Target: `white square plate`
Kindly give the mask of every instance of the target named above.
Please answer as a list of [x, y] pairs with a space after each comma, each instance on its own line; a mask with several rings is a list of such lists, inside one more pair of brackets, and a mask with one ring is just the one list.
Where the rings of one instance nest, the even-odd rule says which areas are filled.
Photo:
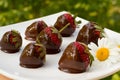
[[[118, 64], [112, 66], [109, 68], [91, 68], [87, 71], [83, 73], [75, 74], [71, 74], [63, 72], [58, 69], [58, 62], [64, 50], [68, 44], [76, 40], [77, 35], [82, 26], [89, 22], [88, 21], [81, 18], [77, 18], [77, 20], [81, 20], [82, 22], [79, 27], [80, 28], [77, 28], [73, 35], [70, 37], [65, 37], [63, 38], [63, 42], [61, 48], [61, 52], [57, 54], [51, 55], [46, 55], [46, 61], [45, 65], [41, 67], [36, 69], [32, 69], [24, 68], [19, 65], [19, 61], [20, 55], [25, 46], [32, 41], [28, 41], [24, 39], [25, 37], [24, 33], [25, 33], [26, 28], [35, 21], [42, 20], [43, 20], [49, 25], [54, 25], [54, 24], [57, 19], [57, 17], [64, 13], [67, 13], [64, 11], [62, 12], [61, 12], [51, 15], [36, 19], [19, 23], [6, 26], [2, 27], [0, 27], [0, 39], [1, 39], [3, 35], [6, 31], [10, 31], [12, 29], [18, 30], [21, 33], [23, 41], [23, 44], [20, 51], [14, 54], [9, 54], [5, 53], [0, 50], [0, 74], [3, 74], [7, 76], [16, 80], [79, 80], [92, 79], [90, 80], [96, 79], [100, 79], [104, 77], [108, 76], [120, 70], [120, 63], [116, 63]], [[111, 39], [112, 38], [114, 37], [115, 39], [119, 37], [120, 37], [120, 34], [117, 33], [108, 29], [104, 29], [107, 35], [110, 35]]]

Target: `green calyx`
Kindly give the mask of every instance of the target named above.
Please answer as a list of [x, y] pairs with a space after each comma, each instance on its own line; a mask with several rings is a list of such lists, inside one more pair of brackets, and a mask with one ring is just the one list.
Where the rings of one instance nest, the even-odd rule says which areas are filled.
[[85, 46], [85, 54], [86, 52], [89, 56], [90, 60], [90, 65], [91, 67], [93, 60], [94, 62], [94, 58], [92, 54], [90, 53], [88, 48], [86, 44], [83, 43], [81, 44]]
[[56, 28], [53, 27], [52, 29], [52, 33], [53, 33], [57, 34], [59, 39], [61, 38], [61, 36], [59, 32]]
[[92, 56], [90, 52], [89, 54], [90, 58], [90, 65], [91, 67], [93, 60], [94, 62], [94, 59], [93, 54]]
[[39, 52], [41, 52], [42, 51], [41, 44], [36, 44], [34, 45], [38, 47], [37, 50]]
[[94, 28], [95, 26], [96, 30], [100, 31], [100, 37], [104, 37], [104, 33], [105, 34], [102, 27], [96, 24], [95, 24]]
[[15, 30], [11, 30], [12, 34], [14, 35], [19, 34], [19, 32]]
[[21, 40], [19, 36], [20, 36], [19, 32], [15, 30], [11, 30], [12, 39], [12, 43], [15, 45], [15, 48], [19, 48], [20, 47], [22, 43], [21, 44]]

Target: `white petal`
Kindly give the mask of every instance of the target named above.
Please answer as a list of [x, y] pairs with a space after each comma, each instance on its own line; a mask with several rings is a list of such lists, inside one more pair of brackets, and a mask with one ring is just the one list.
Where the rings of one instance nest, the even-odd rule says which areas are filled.
[[98, 45], [99, 47], [103, 47], [104, 42], [103, 41], [103, 37], [102, 39], [98, 39]]
[[95, 53], [98, 48], [96, 44], [92, 42], [89, 44], [88, 43], [88, 47], [89, 47], [91, 51], [92, 49]]
[[108, 38], [104, 38], [102, 39], [103, 43], [102, 45], [105, 47], [107, 44], [108, 46]]

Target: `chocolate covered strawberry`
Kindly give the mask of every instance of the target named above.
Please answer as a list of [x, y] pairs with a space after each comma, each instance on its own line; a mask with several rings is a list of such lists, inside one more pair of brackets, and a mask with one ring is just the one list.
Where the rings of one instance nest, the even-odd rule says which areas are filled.
[[46, 27], [45, 29], [41, 31], [39, 35], [37, 37], [36, 42], [39, 43], [43, 44], [46, 48], [47, 54], [54, 54], [60, 52], [60, 49], [59, 49], [61, 45], [62, 41], [62, 38], [60, 34], [56, 28], [52, 27]]
[[[76, 29], [76, 26], [75, 19], [71, 14], [67, 13], [66, 13], [62, 15], [60, 15], [57, 19], [57, 20], [54, 25], [54, 26], [59, 32], [60, 31], [60, 33], [61, 33], [62, 36], [67, 37], [72, 35]], [[60, 29], [61, 30], [64, 26], [68, 26], [63, 30], [61, 32]]]
[[59, 62], [59, 69], [66, 72], [73, 73], [78, 73], [85, 72], [89, 66], [90, 65], [92, 64], [93, 58], [89, 51], [87, 46], [83, 43], [77, 42], [73, 42], [69, 44], [63, 53], [63, 54], [60, 59]]
[[33, 23], [29, 26], [27, 28], [25, 32], [25, 39], [30, 40], [36, 41], [34, 40], [36, 40], [36, 36], [46, 27], [47, 27], [47, 25], [44, 21], [40, 20], [42, 21], [37, 21]]
[[83, 26], [81, 30], [80, 30], [76, 39], [76, 41], [82, 42], [86, 44], [90, 44], [88, 43], [93, 42], [97, 44], [98, 38], [101, 38], [103, 36], [101, 35], [103, 32], [101, 28], [100, 30], [100, 28], [97, 24], [93, 22], [89, 22], [89, 23]]
[[45, 63], [46, 55], [46, 49], [45, 48], [42, 44], [30, 43], [27, 45], [26, 46], [23, 51], [20, 57], [20, 66], [28, 68], [36, 68], [40, 67]]
[[3, 35], [3, 36], [0, 42], [0, 46], [2, 51], [10, 53], [13, 53], [18, 52], [22, 44], [22, 38], [19, 32], [14, 30], [12, 30], [7, 32]]

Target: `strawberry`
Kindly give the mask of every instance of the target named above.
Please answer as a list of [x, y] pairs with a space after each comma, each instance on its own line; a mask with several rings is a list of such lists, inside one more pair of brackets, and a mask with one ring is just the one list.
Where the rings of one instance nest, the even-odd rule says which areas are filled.
[[83, 26], [81, 30], [80, 30], [76, 39], [76, 41], [82, 42], [86, 44], [90, 44], [88, 43], [93, 42], [97, 44], [98, 38], [104, 37], [101, 35], [103, 32], [103, 31], [97, 24], [93, 22], [89, 22], [89, 23]]
[[20, 56], [20, 64], [22, 67], [33, 68], [37, 68], [42, 66], [45, 62], [46, 54], [46, 49], [45, 48], [42, 44], [30, 43], [27, 45], [26, 46], [23, 51], [21, 55]]
[[76, 27], [74, 17], [72, 17], [72, 15], [67, 13], [65, 14], [63, 14], [63, 15], [68, 22], [70, 23], [71, 27], [73, 27], [75, 30]]
[[44, 28], [48, 27], [46, 23], [45, 22], [41, 20], [42, 21], [38, 21], [37, 28], [38, 35]]
[[19, 37], [19, 33], [17, 31], [13, 30], [12, 30], [9, 36], [9, 40], [11, 44], [13, 44], [17, 49], [21, 44], [22, 43], [17, 41], [21, 40], [21, 37]]
[[17, 40], [14, 41], [15, 38], [16, 37], [11, 34], [9, 37], [10, 43], [14, 45], [15, 45], [16, 41]]
[[45, 32], [54, 44], [58, 45], [59, 47], [61, 43], [61, 38], [59, 33], [58, 35], [58, 31], [57, 31], [53, 28], [51, 27], [49, 27], [44, 30]]
[[78, 73], [85, 72], [89, 66], [90, 65], [92, 64], [93, 58], [89, 51], [87, 46], [83, 43], [77, 42], [73, 42], [69, 44], [63, 53], [63, 54], [60, 59], [59, 62], [59, 69], [66, 72], [74, 73]]
[[4, 52], [14, 53], [18, 51], [19, 51], [20, 48], [22, 44], [22, 38], [20, 34], [18, 34], [20, 33], [14, 30], [13, 30], [6, 32], [3, 36], [1, 42], [1, 50], [6, 51]]
[[57, 29], [56, 29], [53, 27], [46, 27], [43, 31], [42, 30], [38, 36], [37, 37], [36, 43], [37, 41], [37, 43], [41, 43], [44, 44], [45, 48], [46, 46], [47, 54], [54, 54], [59, 52], [60, 51], [59, 47], [60, 48], [62, 42], [62, 38], [60, 34]]
[[[85, 62], [85, 67], [87, 68], [90, 63], [91, 66], [92, 61], [91, 54], [88, 52], [84, 52], [87, 51], [88, 49], [86, 45], [82, 43], [76, 42], [74, 42], [74, 45], [77, 49], [80, 55], [80, 57], [81, 61]], [[86, 49], [87, 49], [87, 50], [86, 50]]]
[[26, 35], [25, 39], [30, 40], [36, 41], [34, 40], [36, 40], [36, 36], [46, 27], [47, 27], [47, 25], [44, 21], [40, 20], [42, 21], [37, 21], [33, 23], [29, 26], [27, 28], [25, 32], [25, 37]]
[[[60, 15], [57, 19], [57, 20], [54, 25], [55, 28], [58, 29], [59, 32], [63, 27], [67, 25], [67, 26], [64, 30], [60, 32], [62, 36], [67, 37], [72, 35], [76, 29], [76, 26], [75, 19], [71, 14], [67, 13], [66, 13], [62, 15]], [[68, 24], [69, 22], [69, 26]]]

